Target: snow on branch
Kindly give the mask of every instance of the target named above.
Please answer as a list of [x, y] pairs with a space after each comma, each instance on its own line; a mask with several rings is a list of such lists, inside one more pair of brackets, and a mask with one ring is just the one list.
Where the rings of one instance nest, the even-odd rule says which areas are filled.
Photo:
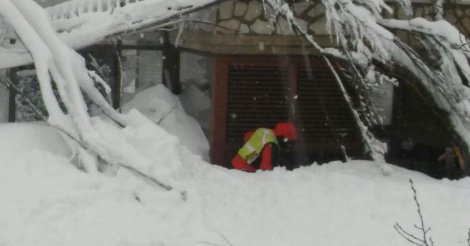
[[[270, 21], [273, 22], [279, 14], [285, 19], [294, 30], [302, 36], [312, 45], [317, 49], [334, 75], [336, 81], [342, 92], [342, 94], [350, 109], [361, 134], [366, 152], [372, 159], [380, 163], [381, 163], [381, 168], [384, 175], [388, 175], [391, 171], [389, 167], [385, 165], [384, 155], [386, 152], [386, 146], [375, 138], [363, 122], [358, 112], [354, 107], [349, 95], [341, 78], [329, 59], [328, 56], [332, 56], [329, 50], [322, 47], [315, 41], [313, 36], [307, 33], [307, 30], [302, 29], [289, 6], [284, 0], [264, 0], [264, 3], [269, 5], [273, 11], [271, 14]], [[349, 60], [354, 60], [351, 56]], [[346, 150], [342, 149], [345, 153]], [[348, 159], [347, 155], [345, 159]]]
[[[322, 0], [326, 10], [327, 24], [332, 35], [336, 38], [337, 47], [326, 49], [330, 54], [345, 58], [358, 79], [356, 79], [364, 88], [368, 87], [369, 80], [365, 79], [370, 67], [378, 63], [391, 67], [400, 68], [412, 75], [439, 108], [447, 113], [447, 121], [450, 126], [449, 130], [457, 133], [460, 138], [470, 146], [470, 95], [468, 86], [470, 79], [470, 67], [468, 63], [469, 51], [467, 38], [449, 23], [438, 16], [436, 21], [429, 21], [422, 18], [416, 18], [408, 20], [384, 19], [380, 13], [391, 10], [382, 0], [363, 0], [359, 1], [347, 0]], [[394, 34], [393, 30], [405, 30], [414, 38], [419, 41], [420, 47], [411, 46]], [[411, 8], [411, 4], [407, 3], [402, 7]], [[424, 48], [425, 53], [421, 52], [418, 48]], [[440, 6], [434, 6], [438, 10]]]
[[[92, 45], [112, 36], [133, 32], [144, 29], [150, 28], [152, 29], [163, 28], [168, 25], [169, 21], [173, 19], [178, 20], [172, 24], [178, 24], [180, 17], [211, 5], [223, 2], [228, 0], [195, 0], [161, 1], [148, 0], [130, 1], [118, 0], [114, 1], [104, 0], [72, 0], [47, 8], [47, 17], [60, 38], [69, 46], [75, 49], [80, 49]], [[14, 47], [0, 47], [0, 56], [4, 58], [0, 60], [0, 68], [14, 67], [31, 63], [32, 59], [26, 48], [18, 41]], [[0, 28], [0, 38], [7, 30], [3, 32]], [[7, 27], [2, 25], [0, 17], [0, 27]]]
[[[33, 58], [43, 99], [49, 116], [45, 119], [48, 124], [60, 130], [65, 141], [73, 152], [77, 154], [79, 161], [78, 166], [91, 173], [97, 172], [100, 162], [127, 170], [167, 190], [174, 189], [161, 175], [155, 165], [156, 159], [139, 152], [138, 148], [129, 142], [125, 130], [144, 128], [149, 130], [149, 134], [161, 129], [136, 111], [131, 111], [130, 115], [123, 115], [114, 110], [94, 86], [94, 80], [103, 82], [96, 73], [90, 73], [86, 68], [84, 59], [64, 42], [58, 36], [43, 9], [31, 0], [0, 0], [0, 14], [14, 29]], [[114, 121], [118, 126], [112, 124], [100, 118], [91, 120], [83, 97], [82, 91]], [[59, 98], [55, 96], [52, 89], [53, 82], [59, 93]], [[59, 99], [65, 104], [64, 111], [59, 105]], [[116, 137], [120, 137], [121, 141], [116, 141]], [[185, 194], [180, 192], [184, 200]]]
[[[296, 24], [296, 19], [286, 2], [282, 0], [265, 0], [274, 10], [274, 16], [283, 15], [296, 31], [306, 38], [322, 55], [328, 59], [325, 55], [334, 56], [347, 62], [350, 76], [357, 89], [366, 90], [374, 86], [378, 82], [374, 79], [382, 76], [383, 69], [373, 69], [377, 64], [381, 64], [382, 68], [401, 69], [407, 74], [413, 76], [418, 84], [438, 108], [435, 112], [442, 110], [447, 113], [438, 117], [444, 117], [448, 132], [452, 132], [469, 147], [470, 143], [470, 67], [468, 62], [470, 50], [469, 43], [466, 37], [447, 21], [443, 20], [439, 10], [442, 10], [442, 1], [435, 1], [434, 8], [436, 21], [429, 21], [422, 18], [416, 18], [408, 20], [384, 19], [383, 12], [391, 13], [393, 9], [382, 0], [321, 0], [325, 8], [326, 26], [331, 35], [336, 41], [336, 45], [332, 47], [321, 47], [315, 42], [313, 37]], [[395, 34], [394, 30], [406, 30], [414, 39], [419, 41], [419, 46], [412, 46]], [[410, 1], [404, 0], [398, 3], [404, 10], [408, 17], [412, 15], [412, 5]], [[363, 127], [363, 135], [369, 135], [366, 126], [368, 121], [366, 116], [365, 123], [358, 121]], [[361, 104], [369, 104], [367, 100]], [[465, 151], [470, 153], [470, 148]], [[338, 80], [339, 85], [343, 83]]]

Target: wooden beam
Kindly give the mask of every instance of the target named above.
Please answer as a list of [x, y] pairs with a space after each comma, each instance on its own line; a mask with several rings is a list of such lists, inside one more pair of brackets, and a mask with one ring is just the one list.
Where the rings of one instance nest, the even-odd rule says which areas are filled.
[[123, 50], [131, 49], [140, 50], [154, 50], [159, 51], [163, 50], [163, 46], [161, 45], [151, 45], [143, 44], [145, 45], [137, 44], [130, 45], [128, 44], [121, 44], [117, 46], [114, 44], [95, 44], [97, 45], [90, 46], [81, 50], [85, 50], [83, 51], [98, 49], [116, 49], [120, 51]]
[[174, 94], [180, 94], [181, 90], [180, 80], [179, 76], [180, 70], [180, 53], [178, 49], [170, 42], [168, 32], [163, 32], [164, 40], [163, 49], [162, 53], [163, 57], [162, 68], [162, 76], [163, 84], [169, 88]]
[[[307, 54], [312, 55], [320, 54], [317, 50], [302, 37], [293, 35], [245, 35], [212, 33], [202, 32], [188, 32], [183, 34], [178, 45], [179, 46], [185, 49], [214, 54], [236, 55], [240, 54], [249, 55], [272, 55], [276, 54], [303, 55]], [[328, 36], [318, 36], [314, 38], [322, 47], [333, 46], [333, 40]]]
[[229, 167], [231, 163], [225, 163], [226, 157], [226, 153], [228, 148], [226, 138], [226, 133], [227, 121], [226, 117], [227, 113], [228, 78], [228, 64], [229, 60], [223, 57], [217, 57], [213, 59], [214, 72], [214, 76], [212, 84], [212, 105], [211, 124], [212, 122], [211, 132], [210, 151], [211, 163], [217, 164], [223, 166]]

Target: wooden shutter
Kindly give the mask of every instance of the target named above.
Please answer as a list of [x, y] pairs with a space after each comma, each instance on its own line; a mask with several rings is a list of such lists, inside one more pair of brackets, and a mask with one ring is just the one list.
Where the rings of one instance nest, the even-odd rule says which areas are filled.
[[299, 65], [297, 68], [297, 107], [298, 125], [302, 134], [303, 140], [310, 150], [309, 152], [340, 152], [340, 145], [344, 145], [347, 151], [351, 150], [355, 153], [361, 144], [358, 138], [356, 124], [354, 120], [342, 93], [332, 73], [327, 66], [322, 63], [317, 62], [311, 66], [305, 66]]
[[280, 67], [272, 65], [245, 65], [234, 63], [229, 64], [228, 79], [227, 120], [227, 140], [232, 143], [236, 143], [242, 141], [245, 132], [261, 127], [266, 127], [270, 128], [274, 127], [276, 123], [287, 120], [289, 114], [288, 110], [289, 100], [289, 71], [287, 67]]
[[[345, 146], [348, 153], [360, 151], [362, 145], [357, 131], [356, 124], [331, 71], [319, 58], [311, 58], [308, 67], [304, 58], [287, 57], [243, 56], [225, 56], [216, 58], [216, 65], [213, 98], [214, 109], [211, 150], [212, 161], [226, 166], [243, 142], [243, 135], [248, 131], [261, 127], [273, 128], [278, 122], [290, 120], [296, 124], [299, 130], [299, 139], [296, 147], [296, 160], [304, 159], [304, 164], [319, 161], [318, 156], [322, 157], [326, 161], [323, 154], [327, 152], [336, 160], [342, 156], [340, 145]], [[308, 158], [297, 158], [301, 155], [308, 155]]]

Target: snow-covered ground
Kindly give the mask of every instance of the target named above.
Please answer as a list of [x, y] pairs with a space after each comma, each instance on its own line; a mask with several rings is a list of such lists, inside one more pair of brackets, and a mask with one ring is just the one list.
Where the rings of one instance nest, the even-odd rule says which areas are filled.
[[[46, 246], [61, 245], [99, 246], [172, 245], [268, 246], [305, 245], [380, 245], [384, 246], [411, 245], [394, 231], [393, 226], [397, 221], [412, 233], [418, 231], [412, 226], [419, 221], [408, 179], [414, 179], [426, 224], [432, 227], [431, 234], [435, 245], [467, 245], [467, 235], [470, 224], [470, 178], [457, 181], [436, 180], [419, 173], [395, 167], [391, 175], [383, 176], [378, 164], [366, 161], [336, 162], [320, 166], [314, 165], [290, 171], [279, 168], [268, 172], [246, 173], [211, 165], [188, 151], [163, 130], [155, 134], [164, 145], [160, 146], [157, 155], [166, 162], [158, 162], [154, 168], [176, 188], [172, 191], [165, 191], [121, 169], [115, 177], [101, 174], [89, 174], [81, 172], [71, 164], [72, 156], [57, 132], [40, 123], [16, 124], [0, 124], [0, 245], [42, 245]], [[185, 191], [184, 199], [180, 194]]]
[[[96, 118], [89, 123], [86, 116], [80, 129], [94, 130], [86, 136], [88, 140], [100, 135], [99, 143], [92, 147], [114, 146], [112, 153], [98, 149], [99, 153], [126, 163], [139, 170], [172, 186], [172, 190], [168, 191], [122, 168], [116, 171], [84, 173], [74, 166], [78, 156], [69, 150], [58, 132], [40, 123], [0, 124], [0, 245], [49, 246], [59, 245], [114, 246], [218, 245], [222, 246], [351, 245], [410, 245], [392, 227], [397, 222], [412, 233], [419, 233], [413, 225], [419, 221], [408, 180], [412, 177], [419, 193], [419, 199], [426, 224], [432, 227], [431, 234], [435, 245], [466, 245], [470, 223], [470, 178], [454, 181], [432, 179], [422, 174], [398, 168], [384, 176], [381, 164], [366, 161], [336, 162], [320, 166], [314, 165], [290, 171], [280, 168], [268, 172], [246, 173], [209, 164], [203, 160], [207, 142], [191, 128], [190, 119], [179, 111], [181, 104], [164, 94], [158, 94], [159, 101], [148, 101], [156, 96], [150, 91], [130, 107], [137, 108], [144, 103], [153, 103], [153, 107], [141, 109], [155, 124], [147, 120], [134, 110], [129, 108], [127, 128], [121, 129], [112, 123]], [[65, 43], [76, 48], [91, 44], [105, 36], [138, 27], [121, 23], [148, 23], [139, 18], [146, 15], [146, 20], [162, 19], [179, 14], [178, 9], [194, 8], [209, 3], [209, 0], [189, 1], [181, 0], [176, 3], [180, 8], [168, 7], [169, 1], [147, 1], [127, 5], [120, 11], [111, 11], [95, 14], [97, 22], [86, 22], [94, 18], [76, 19], [62, 25], [72, 27], [80, 26], [73, 32], [63, 32]], [[0, 1], [4, 16], [15, 28], [34, 56], [49, 57], [47, 51], [56, 51], [62, 55], [66, 50], [55, 37], [45, 18], [21, 1]], [[78, 69], [73, 62], [64, 63], [58, 58], [52, 71], [74, 79], [76, 74], [67, 73]], [[31, 59], [28, 54], [22, 53], [12, 59], [1, 59], [5, 68]], [[36, 59], [43, 69], [43, 84], [49, 82], [46, 60]], [[16, 20], [26, 17], [32, 27]], [[24, 8], [22, 14], [12, 11], [19, 7]], [[51, 93], [45, 102], [53, 103]], [[117, 12], [121, 14], [119, 18], [111, 14]], [[77, 87], [66, 92], [79, 91]], [[75, 13], [71, 7], [69, 13]]]

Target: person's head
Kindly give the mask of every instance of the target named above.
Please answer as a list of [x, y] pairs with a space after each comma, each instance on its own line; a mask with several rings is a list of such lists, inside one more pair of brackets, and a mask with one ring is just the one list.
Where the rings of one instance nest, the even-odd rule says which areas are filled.
[[285, 141], [295, 141], [297, 138], [297, 130], [295, 126], [290, 122], [279, 122], [275, 127], [273, 131], [276, 136], [284, 138]]

